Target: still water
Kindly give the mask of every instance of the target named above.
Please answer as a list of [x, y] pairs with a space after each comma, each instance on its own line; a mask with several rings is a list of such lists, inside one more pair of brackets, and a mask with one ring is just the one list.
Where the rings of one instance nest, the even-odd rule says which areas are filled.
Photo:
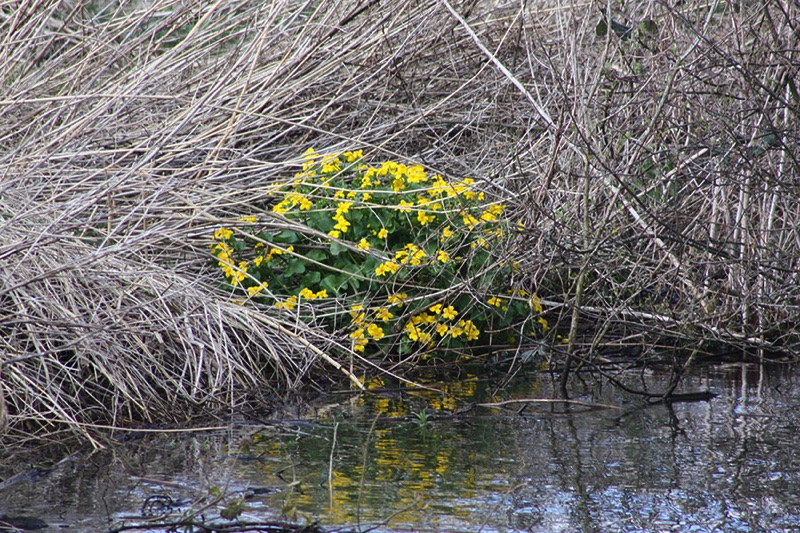
[[[514, 403], [491, 407], [473, 404], [553, 397], [549, 375], [532, 373], [507, 382], [466, 375], [451, 383], [429, 382], [443, 393], [409, 390], [378, 380], [370, 384], [379, 394], [330, 396], [314, 406], [314, 416], [279, 424], [238, 421], [228, 430], [189, 434], [145, 435], [100, 452], [79, 452], [41, 472], [16, 465], [1, 465], [0, 514], [37, 516], [50, 524], [50, 531], [93, 532], [143, 523], [162, 513], [175, 519], [200, 510], [205, 521], [219, 520], [220, 512], [243, 504], [240, 520], [318, 521], [325, 528], [390, 531], [577, 532], [725, 532], [800, 531], [800, 379], [796, 369], [731, 366], [702, 369], [682, 384], [684, 391], [710, 390], [718, 395], [710, 401], [649, 406], [588, 375], [574, 384], [573, 399], [609, 406], [592, 410], [581, 404]], [[631, 385], [658, 390], [664, 376], [634, 374], [626, 377]]]

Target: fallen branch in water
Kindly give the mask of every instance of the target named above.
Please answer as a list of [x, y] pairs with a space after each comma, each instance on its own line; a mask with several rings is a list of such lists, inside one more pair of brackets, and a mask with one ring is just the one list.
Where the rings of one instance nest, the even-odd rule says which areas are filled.
[[[485, 403], [478, 403], [470, 404], [469, 408], [476, 407], [502, 407], [507, 405], [522, 404], [526, 406], [530, 404], [560, 404], [575, 405], [597, 409], [621, 409], [621, 407], [615, 405], [581, 401], [577, 400], [561, 399], [513, 399], [499, 402]], [[457, 412], [463, 412], [467, 409], [465, 409]]]
[[112, 529], [109, 533], [120, 533], [124, 531], [149, 530], [156, 528], [163, 528], [167, 531], [175, 531], [179, 528], [193, 531], [227, 533], [261, 532], [278, 533], [320, 533], [324, 530], [315, 524], [304, 525], [276, 522], [246, 522], [238, 521], [231, 523], [207, 522], [207, 523], [191, 520], [156, 523], [150, 522], [141, 524], [127, 525]]

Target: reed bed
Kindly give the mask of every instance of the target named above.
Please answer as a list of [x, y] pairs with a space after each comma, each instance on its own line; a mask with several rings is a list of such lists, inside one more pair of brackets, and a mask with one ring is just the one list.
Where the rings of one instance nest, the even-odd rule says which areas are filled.
[[442, 1], [235, 1], [23, 2], [0, 8], [0, 336], [4, 388], [12, 429], [42, 432], [65, 426], [89, 439], [98, 428], [142, 423], [185, 423], [199, 413], [225, 416], [249, 403], [264, 405], [311, 382], [346, 377], [354, 382], [395, 362], [359, 360], [337, 337], [271, 309], [238, 305], [221, 290], [209, 247], [214, 230], [251, 214], [269, 215], [269, 188], [292, 177], [307, 147], [326, 152], [362, 149], [373, 157], [415, 162], [449, 176], [476, 178], [487, 192], [508, 202], [527, 229], [508, 255], [524, 265], [521, 276], [537, 289], [552, 318], [553, 364], [574, 356], [590, 363], [606, 350], [635, 349], [641, 361], [657, 346], [727, 347], [764, 354], [797, 352], [800, 302], [800, 189], [798, 181], [798, 6], [792, 2], [683, 4], [677, 7], [648, 2], [599, 3]]

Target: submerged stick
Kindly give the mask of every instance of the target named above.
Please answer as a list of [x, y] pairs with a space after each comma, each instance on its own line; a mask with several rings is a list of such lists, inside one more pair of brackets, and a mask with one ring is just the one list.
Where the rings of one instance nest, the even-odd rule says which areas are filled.
[[537, 403], [546, 404], [564, 404], [584, 406], [596, 409], [622, 409], [621, 407], [615, 405], [580, 401], [578, 400], [560, 399], [515, 399], [498, 402], [488, 403], [479, 403], [473, 404], [473, 406], [486, 407], [500, 407], [508, 405], [523, 403], [524, 404], [533, 404]]

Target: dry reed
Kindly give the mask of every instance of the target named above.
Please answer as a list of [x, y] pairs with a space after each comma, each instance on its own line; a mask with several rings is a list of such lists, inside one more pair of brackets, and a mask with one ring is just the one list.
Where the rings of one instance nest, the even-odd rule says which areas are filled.
[[[437, 1], [240, 1], [212, 3], [163, 0], [110, 3], [25, 0], [0, 8], [0, 353], [12, 427], [27, 428], [64, 424], [88, 438], [96, 426], [121, 426], [134, 421], [184, 422], [199, 412], [224, 413], [252, 400], [302, 386], [316, 370], [361, 374], [370, 366], [334, 358], [344, 352], [335, 337], [272, 311], [234, 304], [219, 290], [208, 247], [214, 229], [267, 207], [269, 186], [294, 174], [299, 156], [310, 145], [324, 152], [360, 148], [377, 158], [403, 158], [454, 176], [479, 178], [486, 189], [510, 202], [529, 230], [509, 255], [525, 265], [520, 276], [539, 289], [562, 333], [570, 328], [569, 351], [589, 360], [604, 346], [717, 342], [736, 347], [790, 351], [798, 346], [800, 227], [798, 172], [798, 7], [792, 2], [684, 4], [676, 8], [649, 2], [600, 3]], [[595, 31], [599, 20], [607, 16], [634, 28], [626, 37]]]

